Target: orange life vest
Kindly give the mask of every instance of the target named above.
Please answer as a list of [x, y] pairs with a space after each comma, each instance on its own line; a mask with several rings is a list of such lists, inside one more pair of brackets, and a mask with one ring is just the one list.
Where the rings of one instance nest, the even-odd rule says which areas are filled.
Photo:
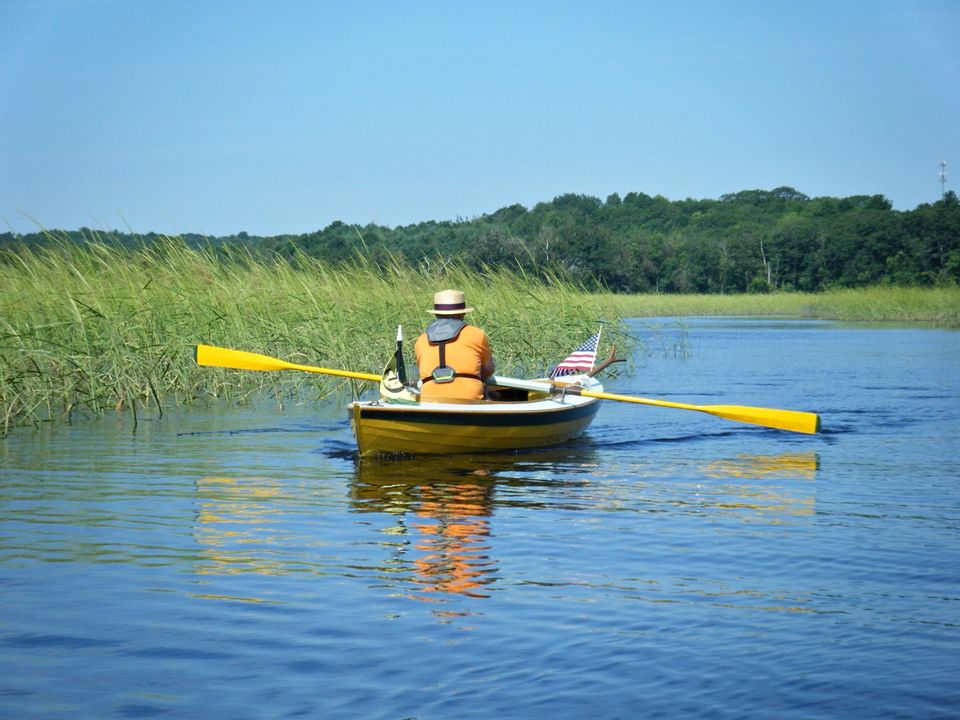
[[[431, 323], [415, 344], [415, 354], [422, 384], [421, 400], [478, 400], [484, 398], [484, 387], [481, 374], [483, 364], [493, 360], [487, 336], [481, 329], [450, 318], [441, 318]], [[453, 376], [451, 381], [443, 381], [445, 376]]]

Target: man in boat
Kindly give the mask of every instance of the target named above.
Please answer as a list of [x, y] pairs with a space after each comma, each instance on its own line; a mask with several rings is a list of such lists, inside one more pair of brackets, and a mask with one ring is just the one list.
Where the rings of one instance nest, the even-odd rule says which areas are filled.
[[474, 309], [466, 306], [464, 292], [452, 289], [438, 292], [434, 295], [434, 306], [429, 312], [436, 316], [417, 340], [415, 346], [415, 355], [421, 381], [421, 400], [429, 401], [466, 400], [480, 400], [484, 398], [484, 380], [494, 374], [495, 366], [487, 335], [482, 329], [463, 322], [464, 315]]

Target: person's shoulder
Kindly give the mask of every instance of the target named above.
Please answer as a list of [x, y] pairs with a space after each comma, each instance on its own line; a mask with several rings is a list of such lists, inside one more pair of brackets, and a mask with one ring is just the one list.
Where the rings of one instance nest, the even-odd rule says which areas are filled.
[[464, 326], [462, 332], [466, 332], [477, 337], [486, 337], [485, 331], [481, 328], [475, 325], [468, 325], [470, 324]]
[[472, 325], [466, 325], [461, 334], [467, 342], [473, 343], [482, 347], [489, 347], [490, 343], [489, 339], [485, 331], [480, 327]]

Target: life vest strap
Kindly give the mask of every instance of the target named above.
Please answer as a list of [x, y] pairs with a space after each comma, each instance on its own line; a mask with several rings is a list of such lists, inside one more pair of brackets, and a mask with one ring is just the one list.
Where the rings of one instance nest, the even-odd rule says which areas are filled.
[[[454, 372], [454, 379], [461, 378], [465, 378], [477, 380], [482, 382], [482, 378], [475, 374], [458, 373]], [[431, 376], [427, 376], [429, 377], [421, 378], [421, 382], [425, 383], [430, 381], [434, 381], [434, 378]]]
[[[482, 378], [476, 374], [460, 373], [454, 370], [453, 373], [443, 373], [444, 377], [438, 380], [436, 376], [437, 371], [443, 369], [453, 370], [446, 365], [446, 359], [445, 352], [446, 344], [456, 337], [456, 334], [453, 338], [444, 339], [438, 341], [439, 349], [439, 364], [433, 371], [432, 375], [425, 378], [421, 378], [421, 382], [426, 382], [433, 381], [442, 383], [451, 382], [458, 378], [465, 378], [474, 379], [482, 382]], [[457, 334], [460, 333], [458, 328]]]

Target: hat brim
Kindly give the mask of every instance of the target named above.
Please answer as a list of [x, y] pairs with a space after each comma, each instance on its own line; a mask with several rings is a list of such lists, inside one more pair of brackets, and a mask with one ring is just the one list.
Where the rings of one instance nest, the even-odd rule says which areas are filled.
[[435, 315], [441, 316], [452, 315], [456, 315], [468, 313], [474, 311], [474, 308], [470, 307], [466, 307], [461, 309], [447, 310], [439, 310], [431, 309], [426, 312]]

